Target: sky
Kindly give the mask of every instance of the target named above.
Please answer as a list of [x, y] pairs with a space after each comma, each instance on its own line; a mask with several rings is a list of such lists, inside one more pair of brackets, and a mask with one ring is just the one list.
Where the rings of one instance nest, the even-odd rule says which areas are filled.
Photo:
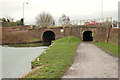
[[[25, 24], [35, 24], [37, 15], [38, 15], [43, 12], [47, 12], [51, 14], [57, 22], [60, 19], [58, 18], [62, 16], [62, 14], [65, 14], [70, 17], [71, 20], [77, 20], [90, 19], [94, 19], [101, 18], [101, 0], [0, 0], [0, 18], [7, 17], [11, 17], [15, 19], [13, 20], [20, 20], [23, 16], [23, 2], [27, 2], [29, 3], [24, 5], [24, 10]], [[103, 0], [103, 17], [113, 17], [113, 19], [117, 20], [118, 18], [118, 3], [120, 0]]]

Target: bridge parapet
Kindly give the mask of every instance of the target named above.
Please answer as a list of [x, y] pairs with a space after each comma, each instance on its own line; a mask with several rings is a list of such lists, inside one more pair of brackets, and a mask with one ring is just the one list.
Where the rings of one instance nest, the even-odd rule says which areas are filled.
[[[83, 39], [83, 32], [86, 31], [92, 31], [93, 37], [93, 41], [100, 42], [111, 42], [117, 44], [118, 38], [117, 32], [116, 33], [115, 29], [105, 27], [97, 27], [91, 26], [93, 27], [87, 26], [72, 26], [71, 28], [69, 27], [53, 28], [47, 28], [35, 29], [29, 30], [29, 34], [33, 37], [40, 38], [38, 39], [43, 40], [43, 33], [47, 31], [51, 31], [55, 33], [55, 39], [58, 39], [63, 37], [70, 36], [70, 35], [78, 37], [82, 39]], [[117, 40], [113, 40], [112, 38], [112, 35], [115, 35], [115, 39]], [[118, 31], [120, 29], [116, 29]]]

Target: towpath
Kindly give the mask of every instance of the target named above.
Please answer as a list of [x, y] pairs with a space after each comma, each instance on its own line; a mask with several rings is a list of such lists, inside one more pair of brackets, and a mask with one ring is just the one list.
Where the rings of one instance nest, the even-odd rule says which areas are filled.
[[99, 48], [94, 45], [90, 43], [81, 43], [78, 47], [74, 61], [72, 65], [66, 72], [63, 77], [64, 78], [118, 78], [118, 58], [114, 58], [116, 57], [111, 56]]

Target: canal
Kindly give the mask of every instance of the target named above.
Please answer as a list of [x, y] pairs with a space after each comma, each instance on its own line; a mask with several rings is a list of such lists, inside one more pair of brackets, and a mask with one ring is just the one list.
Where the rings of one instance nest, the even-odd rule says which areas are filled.
[[0, 45], [0, 80], [2, 79], [2, 47]]
[[30, 71], [31, 71], [31, 61], [32, 61], [44, 51], [48, 48], [49, 42], [48, 44], [44, 43], [46, 44], [40, 43], [33, 43], [31, 44], [23, 44], [9, 45], [10, 46], [6, 45], [2, 46], [2, 78], [20, 78], [20, 76], [21, 76]]

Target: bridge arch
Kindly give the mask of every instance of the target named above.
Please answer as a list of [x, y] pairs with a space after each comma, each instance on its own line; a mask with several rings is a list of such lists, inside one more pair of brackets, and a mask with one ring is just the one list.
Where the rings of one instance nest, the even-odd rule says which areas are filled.
[[54, 41], [56, 36], [54, 32], [55, 31], [49, 30], [47, 30], [43, 32], [42, 36], [42, 40], [46, 42], [51, 42], [53, 39]]
[[82, 34], [83, 41], [93, 41], [93, 32], [89, 30], [85, 30], [87, 31], [83, 31]]

